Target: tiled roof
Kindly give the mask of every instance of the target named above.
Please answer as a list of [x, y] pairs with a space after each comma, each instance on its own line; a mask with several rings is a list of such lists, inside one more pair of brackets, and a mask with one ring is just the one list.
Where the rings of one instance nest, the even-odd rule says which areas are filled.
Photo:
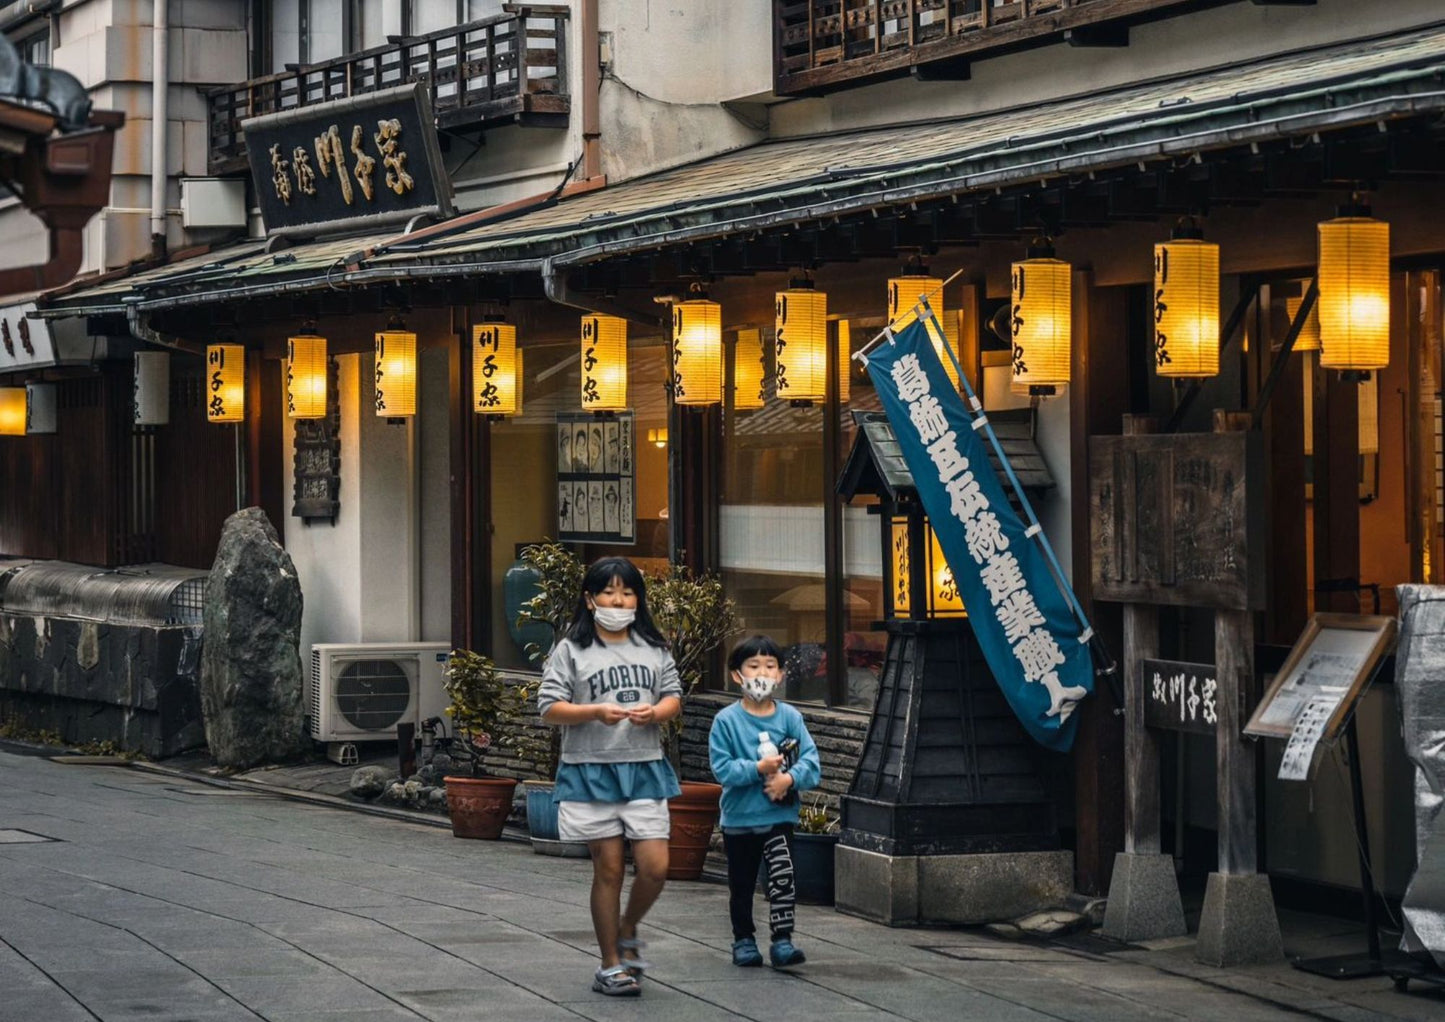
[[[1444, 110], [1445, 24], [1391, 36], [1320, 48], [1103, 92], [954, 120], [766, 142], [567, 199], [526, 214], [413, 244], [393, 235], [320, 242], [265, 256], [254, 242], [233, 251], [212, 277], [184, 276], [223, 258], [204, 257], [59, 298], [55, 306], [90, 311], [98, 305], [117, 306], [121, 295], [138, 292], [143, 305], [231, 300], [283, 282], [289, 287], [323, 287], [399, 276], [420, 266], [442, 273], [487, 274], [540, 266], [543, 260], [566, 266], [698, 239], [1079, 172], [1133, 164], [1141, 160]], [[375, 250], [357, 268], [342, 266], [339, 258], [368, 249]]]

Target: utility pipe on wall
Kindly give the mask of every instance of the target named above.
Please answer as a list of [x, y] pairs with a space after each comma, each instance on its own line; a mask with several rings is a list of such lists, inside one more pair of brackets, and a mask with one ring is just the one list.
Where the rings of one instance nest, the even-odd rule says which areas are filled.
[[166, 216], [166, 194], [168, 159], [168, 98], [169, 86], [168, 63], [168, 0], [153, 0], [152, 121], [151, 152], [151, 208], [150, 212], [152, 255], [159, 258], [165, 256], [167, 231]]
[[580, 33], [582, 41], [582, 126], [583, 148], [583, 177], [586, 181], [602, 177], [599, 98], [601, 76], [600, 59], [599, 0], [582, 0]]

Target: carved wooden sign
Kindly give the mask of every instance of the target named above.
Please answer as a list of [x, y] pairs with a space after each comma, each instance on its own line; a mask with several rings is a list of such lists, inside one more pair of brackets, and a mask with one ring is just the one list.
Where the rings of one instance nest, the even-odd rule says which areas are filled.
[[1093, 594], [1096, 599], [1151, 604], [1186, 605], [1235, 610], [1256, 609], [1264, 606], [1262, 470], [1262, 448], [1256, 432], [1241, 431], [1204, 434], [1097, 436], [1090, 438], [1090, 504]]
[[1141, 663], [1145, 725], [1160, 730], [1183, 731], [1214, 735], [1218, 718], [1218, 685], [1214, 665], [1161, 660], [1143, 659]]
[[293, 482], [293, 516], [300, 517], [308, 525], [317, 520], [333, 523], [339, 511], [340, 425], [337, 362], [328, 358], [327, 371], [327, 413], [322, 419], [295, 419]]

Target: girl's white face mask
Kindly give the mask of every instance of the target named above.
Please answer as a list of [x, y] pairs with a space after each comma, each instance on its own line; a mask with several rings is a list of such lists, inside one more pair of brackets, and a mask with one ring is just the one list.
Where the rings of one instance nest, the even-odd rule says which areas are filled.
[[635, 609], [629, 609], [599, 606], [592, 609], [595, 624], [605, 631], [614, 633], [623, 631], [631, 626], [635, 619], [636, 613]]
[[755, 702], [764, 702], [771, 698], [780, 681], [778, 677], [761, 674], [748, 676], [738, 673], [738, 682], [745, 697]]

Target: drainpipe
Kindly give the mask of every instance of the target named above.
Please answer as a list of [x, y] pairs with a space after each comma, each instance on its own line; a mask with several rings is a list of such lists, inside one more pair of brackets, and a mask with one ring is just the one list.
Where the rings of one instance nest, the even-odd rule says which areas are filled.
[[139, 298], [128, 297], [121, 300], [125, 304], [128, 329], [135, 339], [160, 347], [192, 355], [204, 353], [197, 344], [187, 342], [176, 336], [159, 332], [152, 327], [149, 315], [141, 312], [138, 306]]
[[546, 298], [553, 303], [591, 313], [597, 313], [615, 316], [651, 329], [663, 329], [667, 319], [661, 316], [649, 315], [623, 306], [611, 300], [602, 297], [580, 296], [571, 291], [566, 281], [567, 267], [555, 268], [550, 257], [543, 262], [541, 274]]
[[580, 28], [583, 55], [582, 88], [583, 177], [587, 180], [602, 178], [599, 99], [601, 77], [599, 21], [599, 0], [582, 0]]
[[168, 0], [153, 0], [153, 33], [151, 176], [151, 237], [153, 258], [163, 259], [166, 251], [166, 194], [168, 159], [167, 131], [169, 78], [168, 73]]

